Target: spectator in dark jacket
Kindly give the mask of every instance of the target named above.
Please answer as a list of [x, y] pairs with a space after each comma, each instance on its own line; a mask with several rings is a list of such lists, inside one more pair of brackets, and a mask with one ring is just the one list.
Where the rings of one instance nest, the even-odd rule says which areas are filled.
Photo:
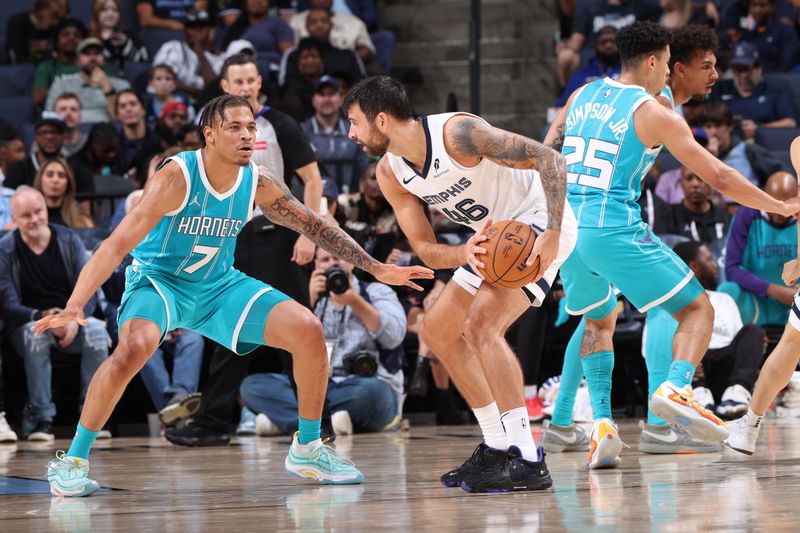
[[[10, 17], [7, 22], [5, 46], [10, 63], [15, 64], [30, 62], [37, 62], [49, 58], [54, 48], [54, 30], [61, 16], [61, 9], [59, 0], [35, 0], [30, 11], [16, 14]], [[5, 5], [3, 9], [8, 9]]]
[[730, 214], [724, 209], [718, 206], [710, 200], [712, 188], [687, 167], [682, 166], [680, 185], [684, 194], [683, 200], [679, 203], [669, 205], [668, 209], [663, 213], [665, 219], [663, 227], [666, 233], [681, 235], [698, 242], [708, 244], [724, 237], [727, 233], [730, 223]]
[[89, 324], [82, 326], [74, 323], [37, 337], [31, 331], [35, 320], [64, 308], [88, 256], [78, 236], [63, 226], [49, 225], [45, 200], [40, 192], [30, 187], [21, 186], [12, 197], [12, 215], [19, 228], [0, 239], [0, 317], [5, 323], [16, 351], [24, 358], [31, 412], [35, 426], [28, 440], [53, 441], [52, 421], [55, 414], [55, 405], [52, 401], [50, 349], [57, 347], [68, 353], [81, 354], [81, 399], [85, 396], [88, 385], [94, 372], [108, 355], [109, 339], [104, 323], [92, 317], [96, 304], [95, 298], [90, 299], [84, 310]]

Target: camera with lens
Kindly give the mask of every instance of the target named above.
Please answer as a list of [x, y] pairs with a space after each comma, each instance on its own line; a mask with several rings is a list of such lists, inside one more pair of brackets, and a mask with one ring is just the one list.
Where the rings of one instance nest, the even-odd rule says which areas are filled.
[[355, 375], [363, 377], [372, 377], [377, 373], [378, 367], [378, 363], [376, 357], [366, 351], [359, 351], [345, 357], [343, 360], [343, 366], [347, 375]]
[[349, 276], [347, 271], [338, 266], [334, 266], [325, 271], [326, 283], [326, 292], [339, 295], [345, 293], [350, 287]]

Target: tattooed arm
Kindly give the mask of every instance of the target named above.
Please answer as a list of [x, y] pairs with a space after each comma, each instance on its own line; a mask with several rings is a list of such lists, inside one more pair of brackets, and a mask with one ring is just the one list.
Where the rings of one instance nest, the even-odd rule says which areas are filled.
[[557, 151], [531, 139], [493, 127], [481, 119], [464, 115], [457, 115], [448, 121], [445, 127], [445, 145], [448, 153], [461, 163], [472, 166], [482, 158], [486, 158], [500, 165], [512, 168], [538, 170], [542, 182], [548, 209], [548, 218], [547, 229], [558, 231], [561, 226], [566, 195], [566, 168], [564, 157]]
[[266, 168], [260, 165], [256, 195], [256, 202], [261, 208], [264, 215], [271, 221], [303, 234], [316, 244], [338, 258], [366, 271], [385, 283], [396, 285], [404, 285], [421, 290], [411, 279], [431, 279], [434, 272], [422, 267], [399, 267], [382, 263], [373, 258], [367, 252], [333, 221], [314, 212], [293, 196], [281, 178], [273, 176]]

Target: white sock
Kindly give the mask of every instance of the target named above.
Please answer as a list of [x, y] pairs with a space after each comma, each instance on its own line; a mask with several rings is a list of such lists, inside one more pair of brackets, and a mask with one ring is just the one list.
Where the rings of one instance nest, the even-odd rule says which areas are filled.
[[747, 420], [748, 424], [753, 427], [759, 427], [761, 422], [763, 418], [763, 415], [759, 415], [754, 412], [751, 408], [748, 408], [747, 416]]
[[484, 407], [473, 409], [473, 411], [481, 429], [486, 445], [492, 448], [504, 451], [508, 450], [508, 441], [500, 419], [500, 413], [496, 401]]
[[515, 446], [520, 449], [523, 459], [536, 462], [538, 458], [535, 442], [530, 429], [527, 410], [524, 406], [509, 410], [501, 414], [500, 419], [506, 432], [509, 447]]
[[533, 398], [537, 395], [538, 389], [536, 385], [528, 385], [524, 386], [524, 394], [526, 398]]

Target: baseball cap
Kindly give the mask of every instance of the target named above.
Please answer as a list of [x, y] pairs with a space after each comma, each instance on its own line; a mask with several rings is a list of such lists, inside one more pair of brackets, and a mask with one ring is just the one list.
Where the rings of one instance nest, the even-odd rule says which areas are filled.
[[160, 113], [159, 118], [163, 118], [171, 111], [177, 109], [186, 112], [188, 111], [188, 107], [185, 103], [178, 101], [173, 101], [168, 103], [163, 106]]
[[198, 9], [193, 7], [189, 9], [186, 13], [185, 18], [185, 25], [190, 26], [209, 26], [213, 25], [209, 14], [206, 10]]
[[739, 42], [735, 48], [730, 63], [731, 66], [742, 66], [750, 68], [761, 63], [757, 48], [753, 45], [747, 42]]
[[97, 47], [102, 50], [104, 47], [102, 42], [98, 38], [94, 37], [89, 37], [82, 40], [78, 45], [76, 49], [76, 53], [81, 54], [85, 50], [90, 47]]
[[319, 79], [314, 86], [314, 93], [318, 92], [326, 86], [330, 86], [339, 91], [341, 90], [341, 86], [338, 80], [328, 75], [323, 75]]
[[38, 130], [41, 126], [46, 125], [51, 125], [57, 128], [62, 133], [65, 131], [66, 127], [65, 123], [61, 115], [53, 111], [43, 111], [42, 114], [35, 124], [34, 131]]

